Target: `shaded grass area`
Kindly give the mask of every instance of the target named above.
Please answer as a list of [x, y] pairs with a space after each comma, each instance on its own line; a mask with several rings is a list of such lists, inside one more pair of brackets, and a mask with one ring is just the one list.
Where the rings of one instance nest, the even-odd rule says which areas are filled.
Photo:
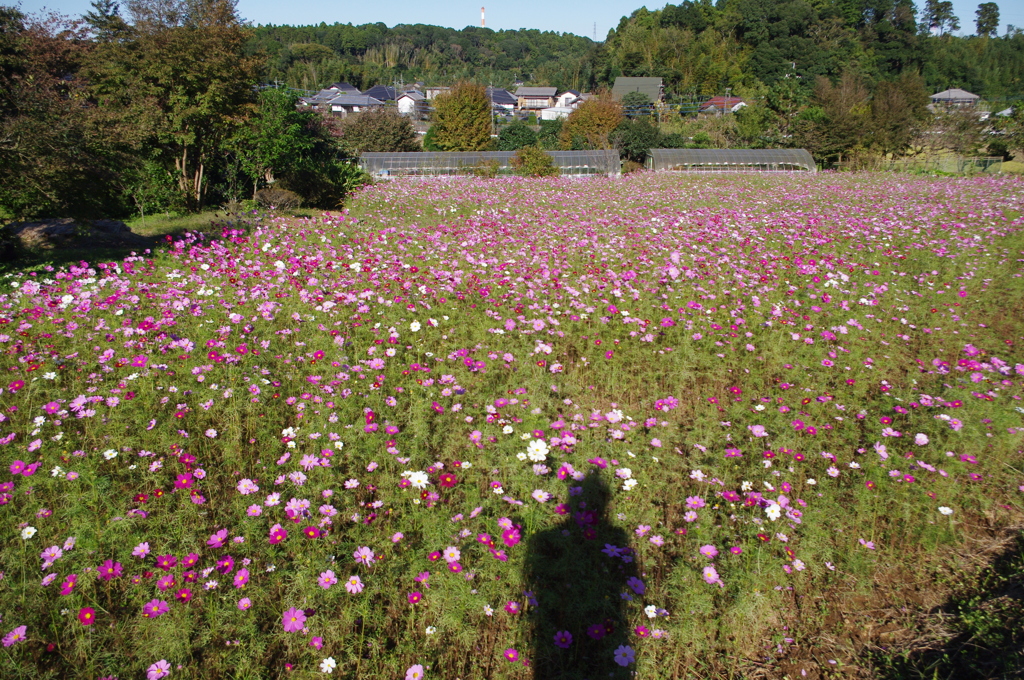
[[[1024, 678], [1024, 533], [1018, 528], [992, 536], [982, 534], [968, 544], [976, 551], [955, 556], [944, 576], [951, 597], [941, 605], [922, 612], [905, 630], [914, 637], [901, 645], [885, 645], [881, 639], [867, 653], [877, 672], [877, 677], [892, 680], [968, 679], [973, 680]], [[979, 569], [971, 568], [979, 561], [990, 561]]]

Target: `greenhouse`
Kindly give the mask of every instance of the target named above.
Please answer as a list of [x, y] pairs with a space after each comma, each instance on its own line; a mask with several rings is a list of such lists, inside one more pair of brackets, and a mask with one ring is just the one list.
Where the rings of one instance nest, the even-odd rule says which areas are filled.
[[655, 170], [698, 172], [777, 172], [806, 171], [815, 172], [817, 168], [812, 156], [805, 149], [650, 149], [645, 167]]
[[[490, 151], [486, 152], [398, 152], [362, 153], [359, 159], [360, 167], [375, 178], [384, 178], [402, 176], [470, 175], [487, 176], [515, 174], [510, 161], [517, 152], [509, 151]], [[563, 176], [602, 175], [618, 175], [622, 171], [618, 151], [613, 150], [571, 151], [546, 151]]]

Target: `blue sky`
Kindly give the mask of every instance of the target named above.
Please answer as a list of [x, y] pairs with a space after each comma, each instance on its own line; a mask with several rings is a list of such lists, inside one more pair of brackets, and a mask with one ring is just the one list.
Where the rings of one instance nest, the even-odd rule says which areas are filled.
[[[480, 24], [480, 4], [487, 5], [487, 0], [458, 0], [434, 3], [420, 0], [378, 0], [371, 2], [343, 2], [336, 0], [317, 2], [283, 3], [278, 0], [239, 0], [238, 9], [241, 16], [255, 24], [280, 24], [301, 25], [336, 22], [357, 24], [383, 22], [388, 25], [421, 23], [458, 28]], [[625, 16], [643, 4], [643, 0], [591, 0], [587, 2], [564, 0], [551, 0], [536, 3], [503, 1], [486, 8], [487, 26], [496, 29], [532, 28], [594, 37], [594, 25], [600, 40]], [[24, 12], [37, 12], [45, 7], [67, 15], [78, 16], [90, 10], [90, 0], [21, 0], [20, 5]], [[1000, 7], [1001, 25], [999, 33], [1003, 34], [1008, 23], [1024, 28], [1024, 0], [995, 0]], [[960, 19], [962, 34], [974, 33], [975, 10], [981, 0], [953, 0], [955, 12]], [[648, 9], [663, 8], [664, 2], [648, 3]], [[18, 0], [0, 0], [4, 4], [15, 4]], [[918, 0], [918, 5], [923, 6], [925, 0]]]

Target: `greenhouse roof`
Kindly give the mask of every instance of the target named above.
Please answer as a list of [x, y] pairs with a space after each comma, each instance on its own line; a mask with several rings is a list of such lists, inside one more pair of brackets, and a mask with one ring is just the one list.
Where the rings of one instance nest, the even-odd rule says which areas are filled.
[[722, 169], [790, 170], [799, 170], [816, 171], [816, 165], [810, 153], [803, 149], [651, 149], [649, 153], [648, 166], [655, 170]]
[[[359, 159], [360, 168], [375, 176], [413, 175], [422, 176], [464, 174], [474, 174], [474, 170], [496, 162], [499, 174], [511, 174], [511, 160], [516, 151], [488, 151], [484, 152], [392, 152], [362, 153]], [[563, 151], [546, 151], [563, 175], [608, 174], [619, 174], [621, 166], [618, 151], [611, 150]]]

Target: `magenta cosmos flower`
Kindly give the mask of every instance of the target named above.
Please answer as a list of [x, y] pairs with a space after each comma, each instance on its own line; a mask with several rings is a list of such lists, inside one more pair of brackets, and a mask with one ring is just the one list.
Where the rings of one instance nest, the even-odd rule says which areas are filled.
[[305, 614], [302, 609], [290, 608], [283, 613], [283, 627], [286, 632], [296, 632], [301, 631], [305, 624], [306, 618]]
[[568, 631], [560, 631], [555, 634], [554, 639], [554, 644], [563, 649], [567, 649], [571, 646], [573, 638], [571, 633]]

